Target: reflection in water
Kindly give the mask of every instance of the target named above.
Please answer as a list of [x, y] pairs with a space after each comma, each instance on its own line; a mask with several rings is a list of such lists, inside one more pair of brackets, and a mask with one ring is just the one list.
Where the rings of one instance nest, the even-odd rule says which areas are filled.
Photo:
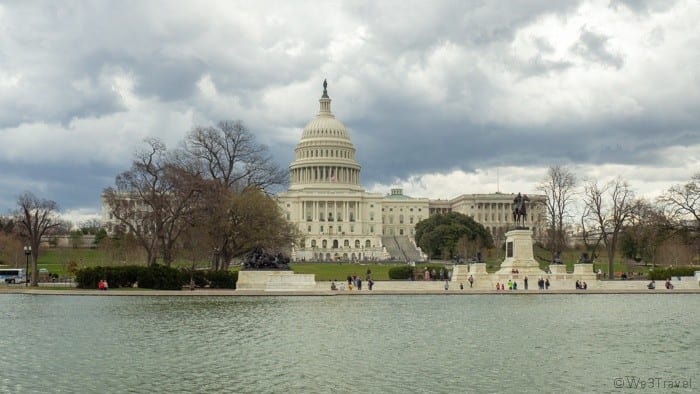
[[0, 392], [295, 392], [504, 392], [614, 391], [613, 380], [616, 376], [695, 378], [700, 335], [688, 310], [700, 310], [700, 298], [693, 295], [614, 295], [476, 296], [254, 297], [73, 297], [16, 295], [1, 295], [0, 302], [4, 354], [0, 359]]

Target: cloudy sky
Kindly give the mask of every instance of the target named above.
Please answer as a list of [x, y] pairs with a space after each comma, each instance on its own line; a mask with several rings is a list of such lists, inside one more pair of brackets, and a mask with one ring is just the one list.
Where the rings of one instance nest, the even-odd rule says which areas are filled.
[[297, 1], [0, 1], [0, 214], [15, 209], [17, 196], [25, 190], [57, 202], [66, 216], [77, 220], [99, 212], [101, 189], [113, 184], [115, 175], [127, 169], [145, 137], [157, 136], [173, 148], [192, 127], [227, 119], [242, 120], [284, 167], [290, 163], [303, 126], [317, 113], [323, 78], [327, 78], [334, 113], [348, 128], [362, 166], [362, 182], [369, 191], [387, 193], [393, 185], [416, 197], [451, 198], [464, 193], [533, 191], [551, 164], [567, 165], [581, 178], [604, 180], [621, 174], [641, 196], [655, 197], [671, 185], [684, 182], [700, 169], [700, 9], [699, 2], [662, 0], [558, 1]]

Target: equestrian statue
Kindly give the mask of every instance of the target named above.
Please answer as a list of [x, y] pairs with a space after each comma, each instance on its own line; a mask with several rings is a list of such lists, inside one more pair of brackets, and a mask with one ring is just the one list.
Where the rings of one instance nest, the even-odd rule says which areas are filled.
[[513, 221], [515, 222], [516, 228], [525, 227], [525, 222], [527, 215], [526, 204], [524, 203], [531, 200], [525, 195], [521, 195], [519, 192], [513, 201], [513, 208], [512, 212], [513, 216]]

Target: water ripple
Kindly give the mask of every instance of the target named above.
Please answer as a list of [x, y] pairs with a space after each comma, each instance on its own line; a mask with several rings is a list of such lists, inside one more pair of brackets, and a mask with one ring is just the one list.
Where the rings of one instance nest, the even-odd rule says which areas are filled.
[[265, 297], [66, 297], [17, 295], [0, 295], [0, 313], [5, 349], [15, 349], [0, 356], [0, 393], [111, 393], [180, 393], [207, 392], [274, 393], [367, 392], [372, 393], [441, 392], [613, 392], [612, 378], [625, 375], [695, 378], [700, 338], [694, 316], [686, 311], [700, 309], [700, 299], [692, 295], [663, 296], [619, 295], [505, 297], [483, 296]]

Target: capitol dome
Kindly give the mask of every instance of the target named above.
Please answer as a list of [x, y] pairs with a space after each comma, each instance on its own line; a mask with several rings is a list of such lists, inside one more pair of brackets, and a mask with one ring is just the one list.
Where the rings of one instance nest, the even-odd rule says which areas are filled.
[[290, 190], [315, 189], [325, 189], [362, 190], [360, 184], [360, 166], [355, 159], [355, 149], [349, 137], [346, 127], [332, 114], [330, 106], [331, 100], [327, 93], [327, 84], [324, 79], [324, 88], [322, 97], [319, 99], [320, 107], [319, 113], [304, 127], [301, 139], [295, 150], [295, 159], [290, 165]]

